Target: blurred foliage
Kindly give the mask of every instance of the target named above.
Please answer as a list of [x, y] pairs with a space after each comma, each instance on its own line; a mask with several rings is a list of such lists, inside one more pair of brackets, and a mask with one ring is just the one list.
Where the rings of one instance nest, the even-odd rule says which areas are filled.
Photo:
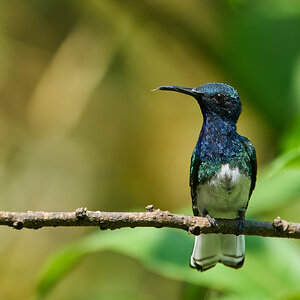
[[[259, 169], [257, 186], [250, 203], [248, 217], [269, 221], [277, 215], [299, 223], [300, 195], [300, 34], [300, 8], [298, 0], [232, 0], [224, 1], [194, 0], [183, 2], [169, 1], [70, 0], [62, 1], [11, 0], [0, 2], [0, 187], [2, 210], [73, 210], [84, 205], [93, 210], [133, 210], [151, 203], [162, 209], [191, 213], [188, 180], [189, 159], [201, 126], [200, 112], [195, 102], [176, 94], [150, 93], [152, 89], [163, 84], [198, 86], [206, 82], [225, 82], [237, 88], [242, 98], [244, 110], [238, 124], [239, 132], [251, 139], [257, 150]], [[188, 269], [188, 259], [192, 246], [192, 238], [183, 233], [171, 230], [140, 229], [109, 232], [92, 232], [88, 229], [51, 229], [34, 232], [24, 231], [16, 232], [4, 227], [0, 233], [2, 240], [0, 251], [0, 299], [48, 298], [52, 299], [201, 299], [299, 299], [299, 241], [248, 237], [246, 263], [242, 270], [234, 271], [221, 266], [203, 274]], [[46, 259], [37, 287], [34, 280]]]

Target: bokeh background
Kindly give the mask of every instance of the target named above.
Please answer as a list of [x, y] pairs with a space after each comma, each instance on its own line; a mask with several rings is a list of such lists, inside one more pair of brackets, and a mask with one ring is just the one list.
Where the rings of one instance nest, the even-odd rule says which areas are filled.
[[[0, 184], [1, 210], [20, 211], [34, 210], [69, 211], [86, 205], [89, 210], [126, 211], [143, 210], [147, 204], [174, 212], [192, 213], [188, 182], [190, 157], [202, 124], [202, 117], [196, 102], [192, 98], [173, 93], [151, 92], [153, 88], [165, 84], [197, 86], [207, 82], [225, 82], [239, 90], [244, 109], [238, 124], [239, 133], [250, 138], [257, 150], [259, 169], [257, 187], [250, 202], [247, 218], [270, 221], [279, 215], [289, 221], [300, 222], [300, 6], [297, 0], [166, 1], [72, 0], [30, 1], [12, 0], [0, 2]], [[19, 231], [3, 227], [0, 231], [0, 299], [188, 299], [300, 299], [300, 243], [296, 240], [248, 237], [245, 266], [238, 271], [219, 266], [203, 274], [189, 269], [188, 264], [194, 238], [185, 233], [169, 229], [124, 229], [110, 232], [84, 228], [57, 228]]]

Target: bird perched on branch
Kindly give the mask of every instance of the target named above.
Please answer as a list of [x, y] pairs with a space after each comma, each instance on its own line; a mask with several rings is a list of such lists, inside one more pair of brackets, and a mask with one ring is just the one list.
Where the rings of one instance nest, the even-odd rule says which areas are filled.
[[195, 237], [195, 243], [190, 262], [190, 266], [204, 272], [213, 267], [219, 262], [227, 266], [238, 269], [243, 266], [245, 255], [245, 239], [242, 234], [245, 226], [245, 213], [252, 193], [255, 187], [257, 167], [255, 148], [247, 138], [239, 135], [236, 131], [236, 123], [241, 112], [241, 103], [237, 91], [229, 85], [221, 83], [208, 83], [199, 87], [189, 88], [178, 86], [162, 86], [156, 89], [183, 93], [194, 97], [200, 106], [203, 116], [203, 125], [195, 148], [192, 154], [190, 172], [190, 182], [193, 210], [195, 216], [207, 217], [212, 226], [215, 226], [215, 218], [240, 219], [239, 231], [235, 234], [201, 234]]

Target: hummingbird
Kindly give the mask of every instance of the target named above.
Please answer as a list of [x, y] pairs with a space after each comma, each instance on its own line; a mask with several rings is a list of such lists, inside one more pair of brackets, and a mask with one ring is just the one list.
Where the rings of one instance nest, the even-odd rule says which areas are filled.
[[206, 217], [212, 226], [216, 226], [215, 218], [236, 219], [240, 220], [239, 231], [235, 234], [201, 234], [195, 237], [195, 242], [189, 265], [199, 271], [205, 271], [214, 267], [218, 262], [226, 266], [237, 269], [242, 267], [245, 259], [245, 236], [241, 235], [245, 227], [245, 213], [256, 182], [257, 162], [255, 148], [247, 138], [238, 134], [236, 130], [236, 124], [240, 115], [242, 107], [238, 93], [232, 86], [222, 83], [207, 83], [199, 87], [190, 88], [179, 86], [160, 86], [156, 90], [173, 91], [189, 95], [195, 98], [199, 105], [203, 116], [203, 125], [191, 158], [190, 173], [190, 184], [193, 212], [195, 216]]

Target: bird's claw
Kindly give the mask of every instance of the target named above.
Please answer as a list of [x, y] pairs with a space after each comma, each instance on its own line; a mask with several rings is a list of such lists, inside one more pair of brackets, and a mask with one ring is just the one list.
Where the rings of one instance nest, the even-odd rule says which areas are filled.
[[236, 219], [240, 221], [239, 222], [238, 228], [236, 234], [237, 236], [242, 234], [244, 231], [246, 226], [245, 217], [245, 212], [244, 210], [239, 212], [239, 217]]
[[238, 229], [236, 233], [237, 236], [242, 234], [244, 232], [246, 225], [246, 224], [245, 220], [241, 219], [243, 220], [239, 220], [239, 224]]
[[216, 222], [215, 218], [214, 218], [208, 214], [207, 213], [206, 217], [211, 225], [212, 227], [216, 227]]

